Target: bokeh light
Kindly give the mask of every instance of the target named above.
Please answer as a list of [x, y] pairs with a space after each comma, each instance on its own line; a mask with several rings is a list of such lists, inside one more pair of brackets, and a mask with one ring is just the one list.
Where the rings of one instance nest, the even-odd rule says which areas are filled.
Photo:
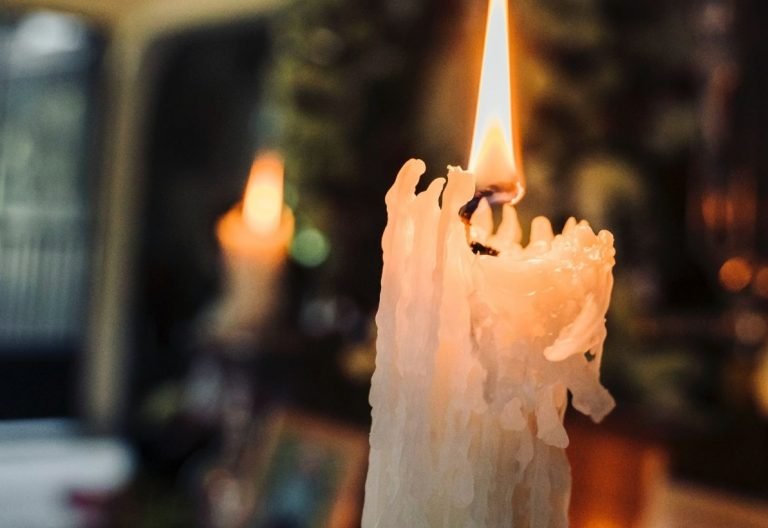
[[725, 262], [721, 267], [719, 273], [719, 279], [722, 286], [727, 290], [731, 292], [738, 292], [744, 289], [751, 282], [753, 274], [753, 269], [749, 261], [741, 257], [732, 257]]
[[328, 239], [324, 233], [317, 229], [311, 227], [302, 229], [296, 234], [291, 247], [291, 257], [297, 262], [303, 266], [308, 267], [316, 267], [322, 264], [327, 258], [330, 252], [330, 245]]

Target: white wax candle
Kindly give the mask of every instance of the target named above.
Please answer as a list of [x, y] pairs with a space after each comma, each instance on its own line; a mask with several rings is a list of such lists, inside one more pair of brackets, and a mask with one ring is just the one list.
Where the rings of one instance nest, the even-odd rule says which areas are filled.
[[474, 175], [452, 168], [447, 180], [436, 179], [425, 192], [415, 196], [415, 185], [426, 168], [420, 160], [407, 161], [386, 197], [389, 220], [382, 240], [384, 263], [379, 311], [376, 366], [370, 395], [373, 423], [363, 522], [363, 528], [566, 527], [571, 475], [564, 450], [569, 441], [562, 422], [569, 390], [575, 408], [599, 421], [615, 404], [598, 380], [614, 261], [613, 235], [604, 230], [596, 235], [586, 222], [569, 221], [561, 234], [554, 236], [549, 221], [542, 216], [534, 221], [528, 246], [520, 246], [521, 231], [514, 208], [506, 204], [502, 223], [494, 234], [488, 205], [482, 201], [473, 217], [472, 236], [500, 251], [498, 256], [478, 256], [471, 252], [458, 210], [474, 195]]

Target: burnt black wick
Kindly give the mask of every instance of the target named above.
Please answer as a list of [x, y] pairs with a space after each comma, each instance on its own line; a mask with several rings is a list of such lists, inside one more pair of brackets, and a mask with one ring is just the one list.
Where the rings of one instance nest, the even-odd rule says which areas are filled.
[[471, 199], [463, 206], [459, 209], [459, 214], [465, 224], [470, 225], [471, 218], [483, 198], [492, 198], [496, 191], [494, 188], [490, 188], [488, 189], [480, 190], [476, 191], [472, 199]]
[[498, 256], [500, 251], [476, 241], [470, 242], [470, 247], [471, 251], [475, 254], [481, 255]]
[[495, 186], [476, 191], [472, 199], [468, 201], [465, 205], [460, 208], [459, 214], [466, 227], [467, 238], [470, 248], [474, 254], [482, 255], [499, 256], [499, 251], [491, 247], [476, 241], [471, 241], [470, 236], [471, 218], [478, 207], [482, 199], [487, 199], [491, 204], [495, 202], [494, 197], [500, 193], [501, 189]]

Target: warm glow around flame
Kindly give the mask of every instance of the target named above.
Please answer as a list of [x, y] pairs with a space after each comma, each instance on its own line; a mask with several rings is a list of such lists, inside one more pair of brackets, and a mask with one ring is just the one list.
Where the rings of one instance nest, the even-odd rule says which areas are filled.
[[257, 233], [268, 234], [278, 230], [283, 209], [283, 188], [284, 168], [282, 159], [276, 153], [264, 153], [259, 155], [254, 159], [251, 169], [243, 200], [243, 219], [248, 228]]
[[509, 14], [506, 0], [489, 0], [489, 4], [478, 99], [470, 158], [468, 169], [475, 174], [478, 188], [498, 187], [509, 194], [505, 201], [518, 202], [524, 192], [524, 183], [517, 146], [518, 140], [512, 118], [512, 96], [510, 68], [509, 33]]

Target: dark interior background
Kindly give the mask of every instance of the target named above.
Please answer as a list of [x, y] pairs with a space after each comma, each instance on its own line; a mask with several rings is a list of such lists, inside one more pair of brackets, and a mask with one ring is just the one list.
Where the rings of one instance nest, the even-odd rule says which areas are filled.
[[[386, 222], [383, 197], [402, 163], [411, 156], [426, 159], [429, 177], [443, 176], [445, 165], [467, 164], [482, 8], [460, 0], [378, 1], [315, 0], [291, 5], [270, 18], [251, 18], [158, 39], [152, 49], [156, 74], [147, 80], [151, 95], [144, 135], [140, 240], [125, 268], [137, 284], [130, 315], [129, 405], [121, 419], [122, 431], [140, 453], [141, 474], [133, 496], [169, 497], [158, 509], [180, 527], [190, 518], [167, 512], [192, 503], [199, 472], [227, 443], [226, 425], [187, 406], [183, 397], [194, 374], [213, 361], [222, 372], [244, 377], [253, 397], [247, 404], [255, 419], [285, 405], [366, 430], [370, 419], [367, 397], [374, 354], [372, 320], [378, 303], [381, 233]], [[673, 476], [753, 498], [768, 499], [768, 411], [762, 365], [768, 364], [768, 153], [761, 145], [767, 135], [768, 44], [762, 36], [768, 6], [756, 0], [672, 0], [650, 3], [613, 0], [514, 2], [524, 161], [529, 191], [519, 210], [524, 221], [545, 213], [558, 228], [573, 214], [616, 234], [618, 258], [602, 378], [619, 403], [605, 430], [666, 447]], [[99, 223], [95, 196], [101, 179], [99, 129], [110, 111], [101, 84], [109, 32], [83, 21], [74, 21], [77, 46], [19, 62], [16, 40], [30, 13], [0, 13], [0, 419], [75, 415], [88, 297], [92, 228]], [[266, 334], [235, 362], [201, 331], [206, 313], [222, 293], [221, 257], [214, 231], [217, 219], [239, 200], [254, 153], [265, 148], [279, 149], [286, 161], [286, 201], [296, 213], [296, 236], [285, 268], [280, 305]], [[58, 309], [73, 316], [50, 333]], [[80, 262], [57, 276], [66, 257]], [[70, 288], [55, 302], [56, 284]], [[61, 137], [81, 138], [60, 146]]]

